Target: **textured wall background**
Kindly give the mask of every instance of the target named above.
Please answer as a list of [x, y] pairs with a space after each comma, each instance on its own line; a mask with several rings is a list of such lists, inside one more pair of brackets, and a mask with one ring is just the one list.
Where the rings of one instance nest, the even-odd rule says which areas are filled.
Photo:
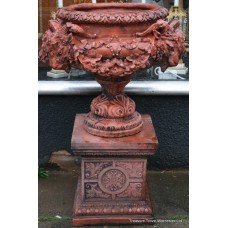
[[[131, 96], [136, 103], [138, 111], [142, 114], [150, 114], [152, 118], [159, 142], [159, 148], [156, 155], [150, 158], [149, 157], [148, 168], [177, 168], [188, 167], [188, 158], [189, 140], [188, 136], [189, 128], [189, 107], [188, 96]], [[46, 164], [52, 152], [60, 150], [66, 150], [70, 152], [70, 142], [75, 115], [78, 113], [85, 113], [89, 111], [89, 105], [94, 96], [39, 96], [39, 165]]]

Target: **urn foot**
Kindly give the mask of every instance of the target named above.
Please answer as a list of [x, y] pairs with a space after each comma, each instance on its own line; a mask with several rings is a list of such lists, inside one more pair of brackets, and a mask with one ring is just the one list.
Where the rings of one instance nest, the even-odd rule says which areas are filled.
[[121, 137], [133, 135], [138, 133], [142, 130], [143, 122], [141, 116], [138, 112], [135, 111], [132, 115], [126, 117], [118, 118], [110, 118], [99, 116], [91, 112], [86, 115], [84, 122], [84, 127], [86, 131], [93, 135], [94, 135], [102, 137]]
[[121, 137], [133, 135], [138, 133], [141, 131], [143, 123], [141, 115], [135, 111], [135, 102], [124, 93], [120, 93], [116, 95], [111, 94], [109, 90], [109, 93], [103, 93], [97, 97], [93, 99], [93, 100], [90, 106], [91, 112], [86, 115], [84, 122], [84, 127], [86, 131], [93, 135], [104, 137]]

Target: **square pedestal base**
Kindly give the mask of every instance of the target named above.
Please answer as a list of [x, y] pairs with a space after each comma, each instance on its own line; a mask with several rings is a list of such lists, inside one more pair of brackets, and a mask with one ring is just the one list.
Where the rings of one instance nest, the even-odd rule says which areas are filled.
[[81, 114], [76, 116], [71, 145], [73, 150], [76, 155], [81, 157], [81, 174], [78, 183], [74, 201], [73, 224], [77, 226], [85, 225], [104, 224], [126, 224], [153, 223], [153, 212], [147, 184], [146, 171], [147, 157], [155, 153], [158, 145], [157, 139], [150, 116], [146, 115], [142, 116], [144, 121], [143, 130], [137, 135], [119, 138], [103, 138], [91, 135], [84, 130], [83, 123], [85, 115]]

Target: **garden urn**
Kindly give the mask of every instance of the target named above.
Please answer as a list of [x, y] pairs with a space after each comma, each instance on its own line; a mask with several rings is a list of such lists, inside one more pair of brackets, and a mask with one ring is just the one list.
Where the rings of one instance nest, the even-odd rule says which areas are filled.
[[49, 28], [43, 36], [41, 49], [39, 53], [39, 59], [48, 64], [55, 69], [65, 70], [69, 72], [71, 68], [80, 68], [94, 74], [96, 81], [102, 86], [102, 94], [94, 98], [90, 106], [90, 111], [86, 116], [84, 120], [84, 127], [86, 131], [93, 135], [104, 137], [122, 137], [136, 134], [142, 130], [143, 122], [141, 115], [137, 112], [135, 102], [124, 93], [124, 87], [130, 82], [137, 71], [155, 66], [160, 66], [163, 71], [168, 67], [177, 65], [185, 49], [184, 44], [184, 37], [179, 27], [179, 21], [175, 19], [169, 23], [166, 18], [168, 14], [168, 10], [156, 4], [126, 3], [86, 3], [82, 4], [77, 4], [61, 8], [57, 11], [56, 20], [49, 20]]

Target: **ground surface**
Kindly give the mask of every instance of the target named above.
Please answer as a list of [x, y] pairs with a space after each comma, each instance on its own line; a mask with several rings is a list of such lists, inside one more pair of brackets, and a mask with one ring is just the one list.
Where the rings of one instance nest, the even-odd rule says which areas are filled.
[[[70, 156], [56, 156], [52, 160], [60, 165], [61, 168], [55, 169], [49, 169], [47, 178], [39, 178], [39, 228], [68, 228], [72, 227], [71, 223], [72, 219], [72, 212], [73, 202], [79, 170], [79, 166], [75, 164], [74, 159]], [[150, 186], [152, 199], [153, 200], [154, 214], [157, 220], [157, 223], [153, 225], [149, 225], [111, 226], [95, 226], [98, 227], [134, 227], [132, 228], [141, 227], [168, 228], [185, 228], [189, 227], [188, 222], [188, 170], [181, 170], [159, 171], [150, 170], [148, 173], [148, 182]], [[89, 227], [95, 227], [94, 225]]]

